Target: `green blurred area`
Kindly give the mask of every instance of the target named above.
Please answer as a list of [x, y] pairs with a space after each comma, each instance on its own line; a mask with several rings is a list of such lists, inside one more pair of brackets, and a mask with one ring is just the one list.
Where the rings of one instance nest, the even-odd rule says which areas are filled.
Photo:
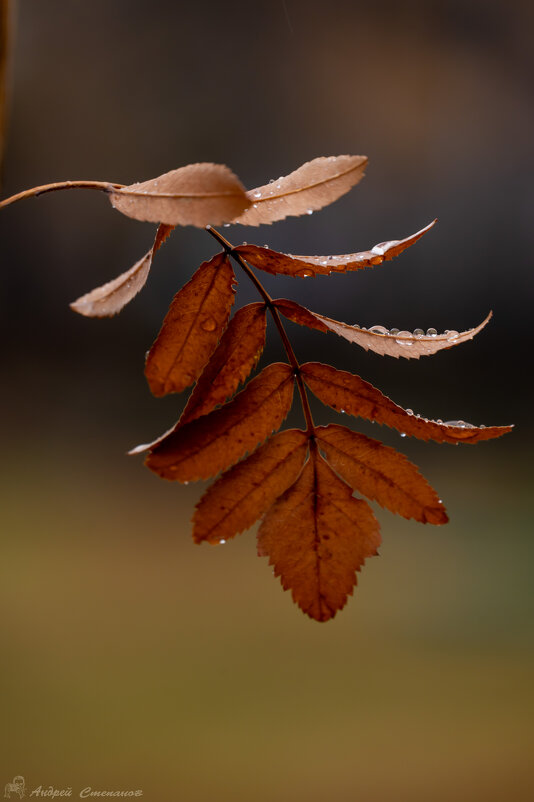
[[[400, 327], [470, 328], [492, 308], [495, 317], [475, 341], [420, 361], [391, 360], [362, 352], [346, 342], [287, 324], [299, 359], [325, 359], [372, 382], [398, 403], [430, 417], [517, 426], [502, 440], [457, 448], [413, 441], [381, 427], [342, 421], [405, 452], [442, 496], [452, 521], [444, 528], [421, 526], [377, 509], [384, 537], [380, 558], [369, 560], [345, 609], [325, 625], [308, 620], [282, 590], [266, 560], [256, 558], [254, 530], [221, 547], [194, 546], [189, 522], [203, 485], [183, 487], [159, 480], [124, 452], [168, 429], [185, 400], [151, 398], [142, 375], [143, 360], [173, 294], [212, 251], [211, 239], [195, 229], [178, 230], [158, 256], [145, 291], [117, 319], [97, 321], [74, 317], [67, 302], [133, 265], [153, 239], [153, 227], [125, 219], [92, 193], [54, 194], [4, 210], [0, 216], [0, 295], [3, 354], [0, 602], [2, 638], [0, 784], [21, 773], [31, 787], [143, 789], [146, 802], [272, 802], [530, 802], [534, 797], [532, 512], [532, 202], [531, 3], [442, 1], [367, 4], [345, 0], [273, 0], [194, 3], [85, 0], [19, 2], [2, 194], [65, 177], [139, 181], [192, 161], [227, 162], [250, 188], [319, 155], [362, 152], [370, 156], [368, 175], [355, 191], [321, 213], [257, 230], [229, 229], [228, 236], [298, 253], [346, 253], [411, 233], [438, 215], [440, 224], [406, 254], [380, 268], [308, 282], [264, 276], [267, 289], [339, 320]], [[272, 325], [264, 362], [283, 357]], [[335, 419], [319, 402], [311, 402], [319, 424]], [[241, 281], [238, 305], [256, 298]], [[297, 404], [288, 425], [303, 425]]]
[[439, 529], [408, 522], [379, 510], [384, 539], [380, 558], [368, 561], [347, 607], [332, 621], [322, 625], [305, 618], [281, 589], [265, 559], [256, 558], [254, 531], [222, 547], [194, 546], [188, 524], [200, 490], [161, 482], [120, 453], [121, 437], [78, 443], [44, 436], [33, 441], [31, 456], [12, 447], [10, 469], [1, 479], [8, 503], [2, 510], [7, 524], [0, 585], [3, 611], [2, 711], [5, 728], [2, 763], [4, 772], [23, 774], [32, 785], [143, 789], [146, 800], [274, 799], [310, 800], [530, 800], [532, 795], [533, 603], [531, 572], [533, 553], [525, 473], [513, 466], [503, 478], [481, 451], [448, 448], [447, 463], [454, 458], [455, 470], [432, 457], [421, 465], [447, 503], [452, 523]]

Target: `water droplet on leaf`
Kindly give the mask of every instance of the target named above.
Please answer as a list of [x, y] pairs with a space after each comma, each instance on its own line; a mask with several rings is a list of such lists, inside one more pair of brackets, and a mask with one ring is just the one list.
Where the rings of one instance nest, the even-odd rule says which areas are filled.
[[210, 332], [215, 330], [217, 324], [214, 318], [210, 316], [204, 319], [201, 324], [201, 328], [206, 331]]

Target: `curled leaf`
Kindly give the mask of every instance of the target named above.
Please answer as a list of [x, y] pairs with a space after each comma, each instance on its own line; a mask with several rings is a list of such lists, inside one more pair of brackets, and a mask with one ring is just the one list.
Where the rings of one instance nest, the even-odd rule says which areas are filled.
[[301, 373], [307, 385], [321, 401], [337, 410], [374, 421], [395, 428], [404, 434], [416, 437], [423, 440], [452, 443], [473, 443], [485, 440], [493, 439], [511, 431], [514, 426], [474, 426], [463, 421], [453, 421], [445, 423], [439, 420], [429, 420], [397, 405], [372, 385], [357, 376], [320, 363], [307, 363], [301, 366]]
[[306, 614], [318, 621], [327, 621], [343, 608], [356, 583], [356, 573], [368, 557], [375, 555], [380, 544], [379, 526], [368, 504], [352, 496], [352, 490], [337, 476], [314, 449], [296, 483], [285, 492], [267, 513], [258, 533], [258, 552], [260, 556], [267, 556], [284, 589], [291, 589], [293, 599]]
[[246, 452], [250, 452], [280, 426], [290, 409], [293, 396], [294, 376], [290, 366], [282, 363], [276, 363], [268, 366], [257, 376], [230, 402], [223, 407], [182, 426], [178, 424], [172, 432], [158, 442], [146, 459], [146, 465], [163, 478], [184, 482], [211, 477], [237, 462]]
[[153, 246], [142, 258], [128, 270], [113, 280], [82, 296], [70, 304], [71, 309], [85, 316], [92, 317], [101, 317], [112, 316], [120, 312], [122, 308], [134, 298], [143, 287], [147, 280], [155, 253], [173, 230], [173, 226], [161, 224], [157, 230]]
[[197, 506], [194, 518], [193, 536], [197, 544], [205, 540], [211, 543], [223, 542], [250, 527], [297, 478], [305, 461], [308, 444], [307, 434], [299, 430], [293, 429], [274, 435], [248, 458], [240, 462], [220, 477], [206, 492]]
[[157, 338], [149, 351], [145, 368], [145, 374], [152, 392], [158, 397], [174, 392], [180, 392], [196, 380], [216, 347], [228, 320], [235, 295], [234, 287], [235, 277], [231, 264], [224, 253], [220, 253], [199, 267], [191, 279], [174, 297]]
[[153, 179], [114, 190], [110, 194], [110, 200], [114, 208], [126, 215], [137, 220], [165, 223], [171, 225], [190, 225], [201, 227], [211, 224], [215, 225], [232, 220], [246, 210], [251, 204], [240, 181], [229, 168], [224, 165], [208, 163], [196, 163], [179, 168]]
[[492, 315], [491, 311], [483, 322], [477, 326], [464, 332], [448, 331], [442, 334], [428, 333], [436, 330], [429, 330], [425, 333], [402, 331], [395, 329], [389, 330], [381, 326], [376, 326], [366, 329], [336, 321], [307, 309], [292, 300], [278, 299], [274, 303], [283, 315], [294, 322], [322, 332], [333, 332], [347, 340], [357, 344], [366, 350], [371, 350], [381, 355], [419, 359], [420, 356], [427, 356], [470, 340], [488, 323]]
[[393, 240], [377, 244], [371, 250], [350, 254], [319, 256], [300, 256], [278, 252], [268, 248], [250, 244], [237, 246], [234, 250], [255, 267], [272, 274], [282, 274], [295, 277], [306, 278], [318, 275], [328, 275], [334, 272], [342, 273], [356, 270], [369, 266], [375, 266], [398, 255], [417, 241], [431, 228], [436, 224], [435, 220], [413, 235], [402, 240]]
[[266, 320], [266, 308], [264, 303], [256, 302], [248, 305], [237, 311], [225, 331], [218, 346], [203, 371], [190, 397], [180, 420], [181, 425], [210, 412], [218, 405], [223, 403], [233, 395], [240, 383], [246, 379], [258, 361], [265, 344]]
[[247, 192], [251, 206], [232, 222], [244, 225], [256, 226], [260, 224], [268, 224], [292, 216], [297, 216], [312, 212], [330, 204], [346, 193], [362, 179], [368, 159], [364, 156], [343, 155], [336, 157], [320, 157], [304, 164], [289, 175]]
[[332, 424], [325, 427], [317, 427], [316, 434], [318, 445], [324, 452], [329, 463], [351, 487], [386, 508], [407, 518], [413, 518], [423, 523], [440, 524], [447, 523], [448, 519], [445, 509], [434, 490], [421, 475], [416, 467], [402, 454], [378, 441], [339, 425]]

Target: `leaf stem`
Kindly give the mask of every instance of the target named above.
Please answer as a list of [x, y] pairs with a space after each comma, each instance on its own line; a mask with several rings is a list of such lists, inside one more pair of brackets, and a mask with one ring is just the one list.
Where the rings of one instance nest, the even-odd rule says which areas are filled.
[[99, 181], [64, 181], [38, 186], [18, 193], [0, 202], [0, 209], [24, 199], [37, 196], [44, 193], [66, 189], [76, 188], [95, 189], [107, 192], [123, 187], [124, 185], [115, 183]]
[[279, 333], [289, 361], [293, 369], [298, 387], [307, 428], [307, 432], [310, 437], [314, 436], [315, 429], [306, 391], [300, 370], [300, 366], [286, 332], [277, 309], [272, 299], [252, 270], [239, 253], [236, 253], [231, 243], [215, 229], [208, 225], [206, 229], [223, 247], [227, 254], [235, 260], [255, 286], [270, 312]]

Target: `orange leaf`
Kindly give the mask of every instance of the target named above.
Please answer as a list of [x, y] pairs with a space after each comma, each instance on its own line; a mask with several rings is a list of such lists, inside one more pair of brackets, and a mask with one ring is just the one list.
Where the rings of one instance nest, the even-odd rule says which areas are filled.
[[290, 409], [293, 397], [294, 377], [291, 366], [281, 363], [276, 363], [268, 366], [257, 376], [230, 402], [223, 407], [182, 426], [178, 423], [177, 427], [156, 445], [146, 459], [146, 465], [163, 478], [184, 482], [211, 477], [235, 463], [248, 451], [250, 452], [280, 426]]
[[438, 442], [459, 443], [473, 443], [498, 437], [510, 431], [514, 426], [505, 426], [477, 427], [463, 421], [452, 421], [445, 423], [421, 417], [397, 405], [372, 385], [357, 376], [320, 363], [306, 363], [300, 367], [303, 378], [312, 391], [321, 401], [337, 410], [374, 421], [395, 428], [404, 434], [416, 437], [423, 440], [434, 440]]
[[342, 426], [332, 424], [325, 427], [317, 427], [316, 434], [318, 445], [325, 453], [329, 463], [351, 487], [371, 499], [375, 500], [382, 506], [407, 518], [413, 518], [423, 523], [440, 524], [447, 523], [448, 519], [445, 509], [434, 490], [421, 475], [416, 467], [402, 454], [378, 441], [352, 431]]
[[230, 322], [222, 337], [220, 342], [203, 371], [190, 397], [180, 420], [181, 425], [210, 412], [218, 405], [223, 403], [233, 395], [240, 383], [246, 379], [258, 361], [265, 344], [266, 320], [266, 305], [256, 301], [238, 310]]
[[448, 331], [441, 335], [415, 332], [393, 330], [389, 331], [381, 326], [374, 326], [369, 330], [339, 322], [309, 310], [293, 301], [285, 299], [278, 299], [273, 302], [283, 315], [294, 322], [322, 332], [333, 332], [351, 342], [358, 344], [366, 350], [371, 350], [381, 355], [387, 355], [395, 357], [414, 358], [433, 354], [441, 350], [447, 349], [472, 339], [488, 322], [492, 315], [491, 311], [484, 321], [476, 327], [460, 333], [456, 331]]
[[272, 274], [281, 274], [303, 278], [312, 277], [317, 274], [328, 275], [335, 271], [342, 273], [380, 264], [384, 261], [390, 260], [412, 245], [437, 223], [434, 221], [413, 235], [402, 240], [392, 240], [375, 245], [370, 251], [349, 254], [322, 256], [300, 256], [282, 253], [263, 247], [251, 244], [237, 246], [234, 250], [255, 267]]
[[291, 589], [294, 600], [306, 614], [318, 621], [325, 621], [331, 618], [344, 606], [356, 583], [356, 573], [367, 558], [376, 554], [380, 541], [379, 526], [368, 504], [353, 497], [351, 489], [338, 477], [314, 449], [298, 480], [268, 511], [258, 533], [258, 554], [267, 556], [284, 589]]
[[71, 309], [85, 316], [92, 317], [103, 317], [116, 315], [128, 303], [134, 298], [143, 287], [147, 280], [155, 253], [173, 230], [173, 226], [162, 224], [158, 227], [152, 248], [135, 264], [130, 269], [111, 281], [82, 296], [70, 304]]
[[198, 544], [205, 540], [211, 543], [223, 543], [236, 534], [250, 527], [297, 478], [305, 461], [308, 445], [308, 438], [305, 432], [293, 429], [274, 435], [261, 447], [250, 456], [229, 470], [207, 490], [199, 503], [195, 512], [193, 537]]
[[110, 201], [115, 208], [127, 216], [139, 220], [166, 223], [170, 225], [190, 225], [201, 227], [211, 224], [215, 225], [232, 220], [246, 210], [251, 204], [240, 181], [229, 168], [223, 165], [208, 163], [197, 163], [178, 168], [154, 179], [113, 190], [110, 195]]
[[150, 350], [146, 361], [145, 374], [154, 395], [161, 396], [174, 392], [180, 392], [196, 380], [213, 352], [228, 321], [235, 294], [233, 286], [235, 276], [231, 265], [225, 253], [220, 253], [201, 265], [190, 280], [174, 297], [157, 338]]
[[320, 209], [336, 200], [347, 192], [362, 179], [368, 159], [364, 156], [355, 156], [343, 155], [336, 157], [320, 157], [306, 163], [290, 174], [270, 183], [246, 192], [251, 204], [234, 222], [244, 225], [268, 224], [291, 216], [297, 216]]

